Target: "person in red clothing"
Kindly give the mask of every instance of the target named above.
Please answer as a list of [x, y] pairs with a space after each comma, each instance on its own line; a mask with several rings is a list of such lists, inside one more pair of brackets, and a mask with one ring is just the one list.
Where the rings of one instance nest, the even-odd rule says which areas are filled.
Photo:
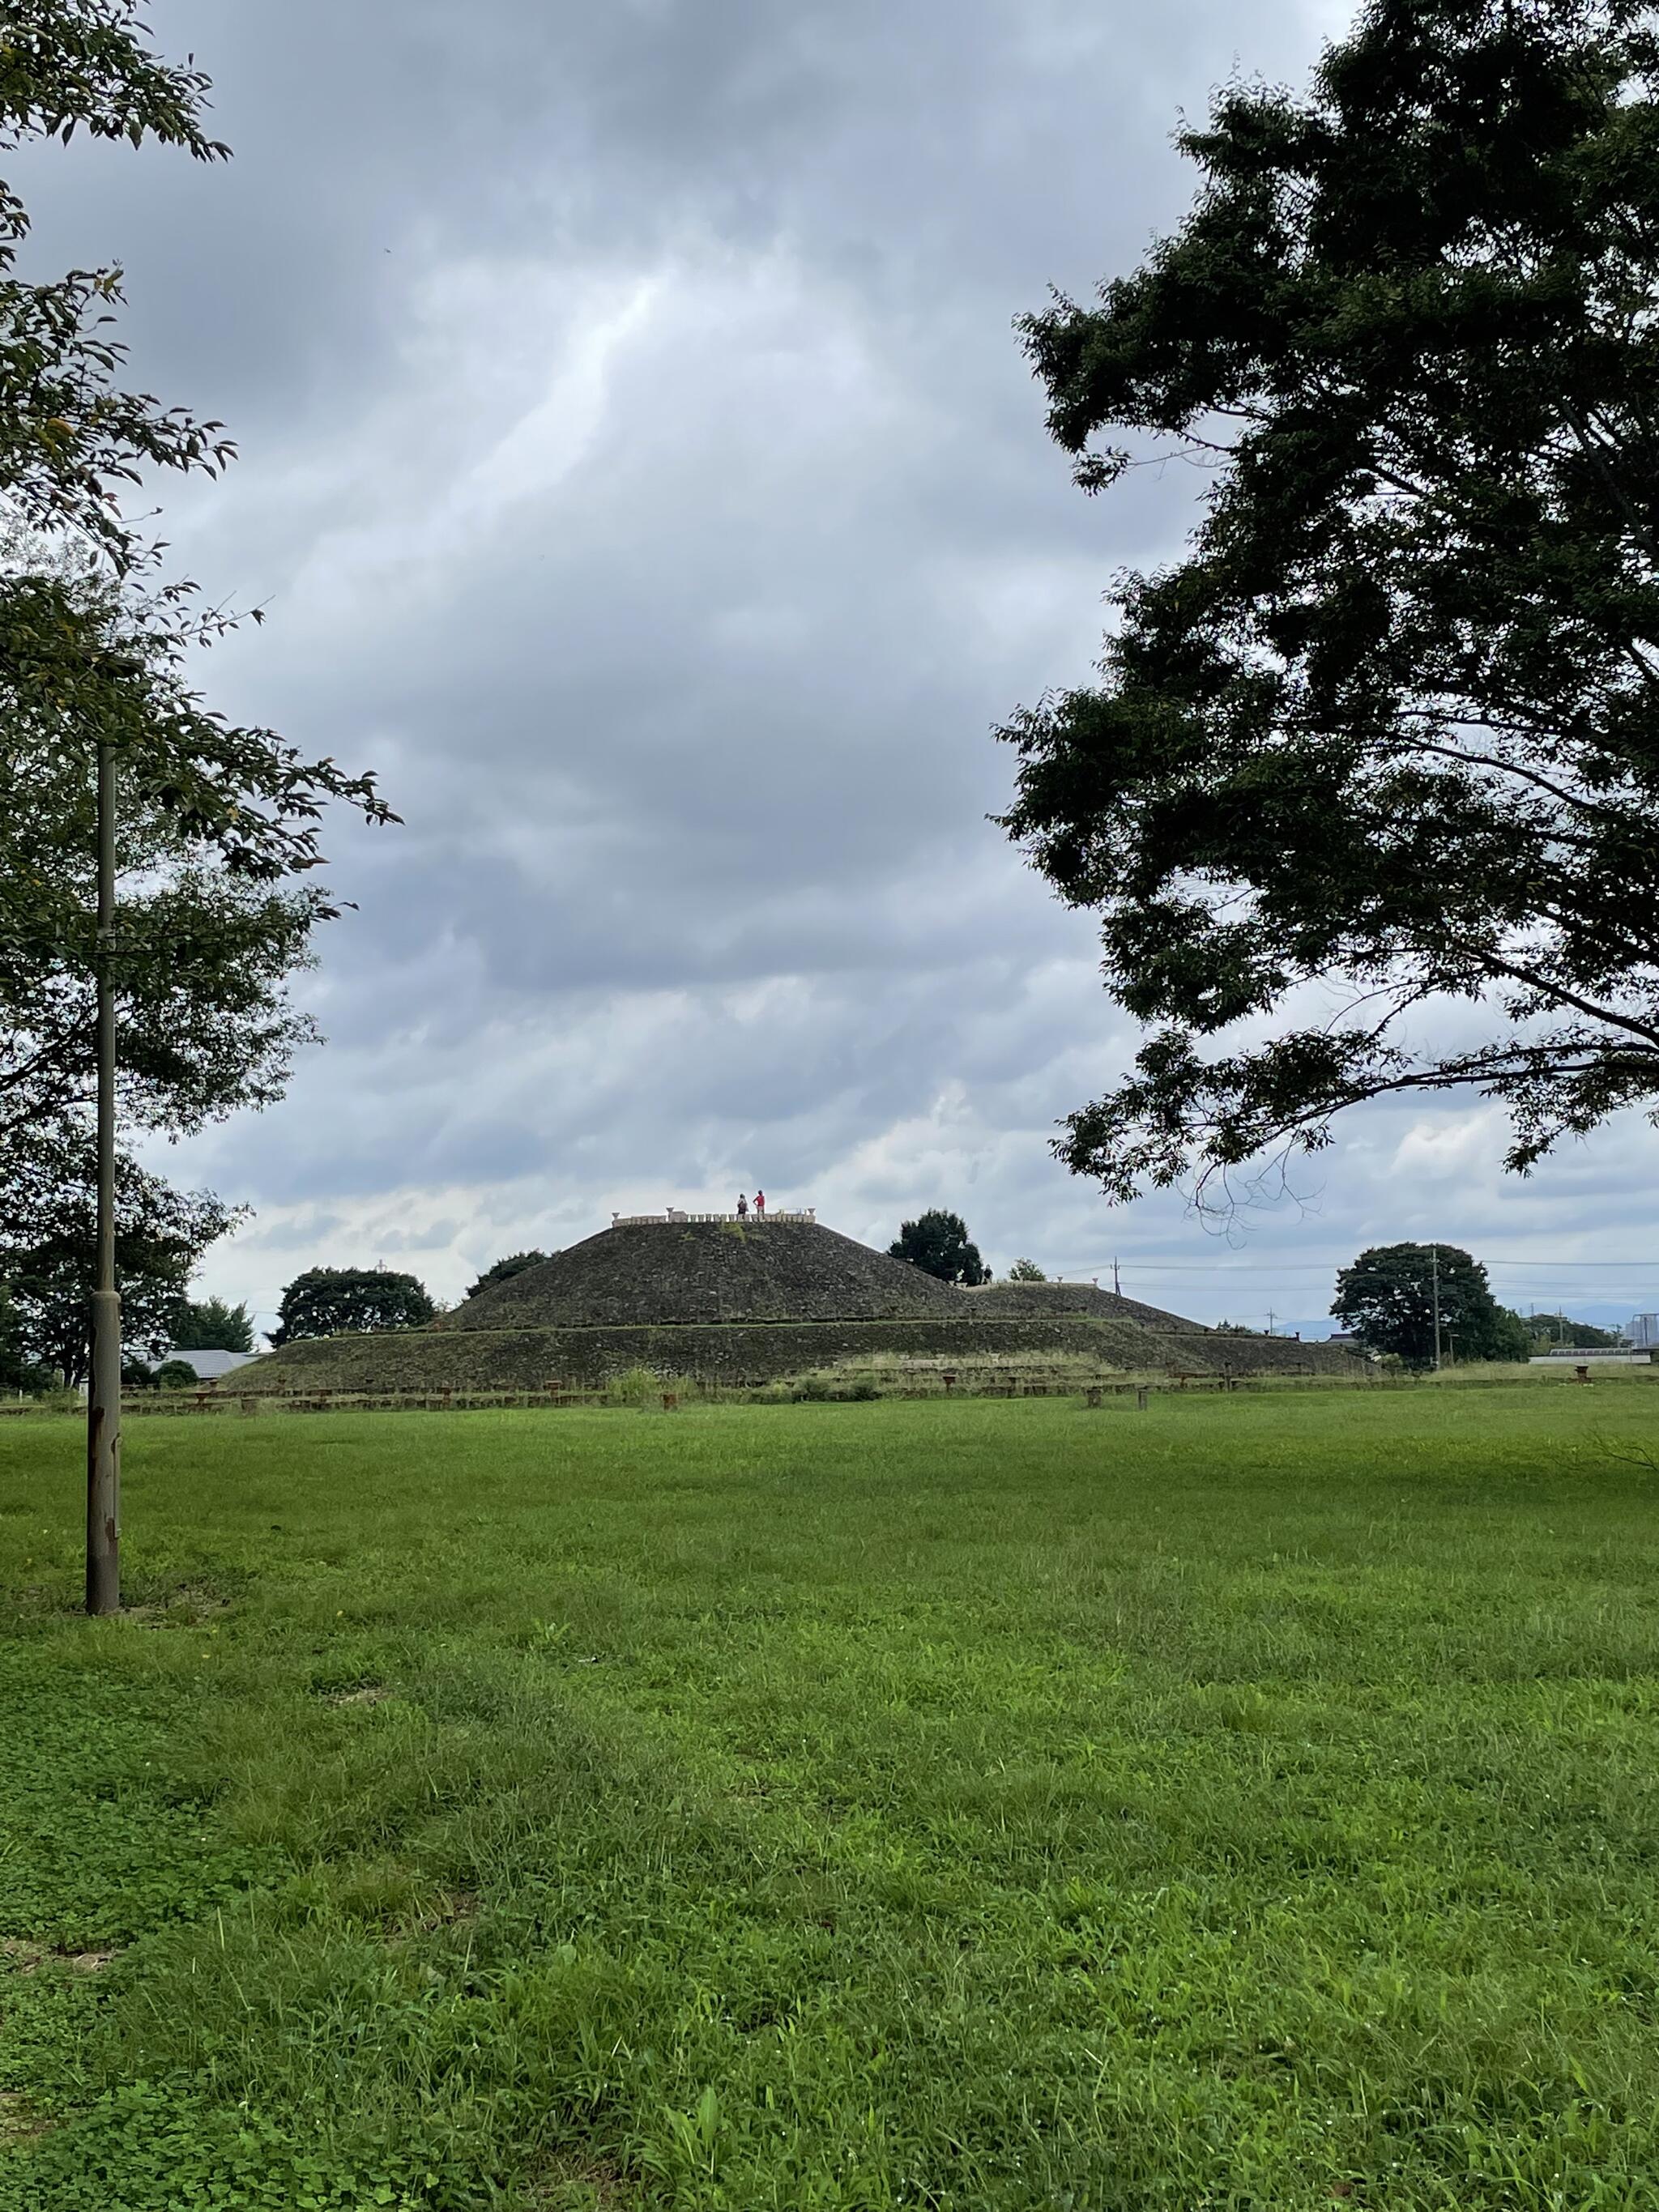
[[754, 1201], [754, 1210], [757, 1218], [764, 1218], [766, 1200], [763, 1191], [757, 1191]]

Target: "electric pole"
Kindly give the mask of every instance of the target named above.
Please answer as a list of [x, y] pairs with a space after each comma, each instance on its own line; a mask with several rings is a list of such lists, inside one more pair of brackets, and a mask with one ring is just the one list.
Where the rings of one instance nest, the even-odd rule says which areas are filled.
[[1121, 1291], [1118, 1259], [1115, 1257], [1113, 1263], [1113, 1288], [1115, 1295], [1121, 1295]]
[[92, 1336], [88, 1421], [86, 1610], [94, 1616], [114, 1613], [120, 1607], [118, 1552], [121, 1335], [120, 1309], [115, 1272], [115, 986], [114, 981], [116, 758], [113, 745], [101, 739], [98, 747], [96, 851], [97, 911], [95, 945], [96, 1010], [96, 1279], [92, 1298]]
[[1441, 1333], [1438, 1277], [1437, 1244], [1431, 1246], [1431, 1271], [1434, 1334], [1434, 1368], [1437, 1372], [1441, 1367]]

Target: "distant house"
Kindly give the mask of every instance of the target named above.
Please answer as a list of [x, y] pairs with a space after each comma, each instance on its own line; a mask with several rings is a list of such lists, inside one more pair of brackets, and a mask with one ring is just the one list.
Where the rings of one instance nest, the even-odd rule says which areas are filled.
[[179, 1360], [190, 1365], [203, 1382], [215, 1380], [247, 1363], [260, 1355], [220, 1349], [170, 1349], [158, 1360], [149, 1363], [154, 1370], [167, 1360]]

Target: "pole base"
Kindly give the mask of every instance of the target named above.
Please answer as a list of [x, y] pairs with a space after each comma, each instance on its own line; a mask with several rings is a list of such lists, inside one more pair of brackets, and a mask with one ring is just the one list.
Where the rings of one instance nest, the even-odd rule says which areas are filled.
[[120, 1301], [115, 1291], [100, 1291], [92, 1295], [93, 1340], [88, 1394], [86, 1611], [94, 1617], [112, 1614], [120, 1609], [119, 1560], [120, 1369], [121, 1358]]

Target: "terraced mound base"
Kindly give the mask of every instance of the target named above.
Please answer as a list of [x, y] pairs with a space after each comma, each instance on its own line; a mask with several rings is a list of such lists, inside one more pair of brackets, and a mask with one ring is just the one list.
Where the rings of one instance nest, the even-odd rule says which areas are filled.
[[1000, 1282], [965, 1292], [981, 1317], [1004, 1319], [1085, 1316], [1104, 1320], [1129, 1320], [1150, 1330], [1192, 1335], [1210, 1334], [1202, 1324], [1090, 1284], [1060, 1282]]
[[239, 1369], [215, 1389], [228, 1397], [316, 1392], [518, 1391], [597, 1387], [620, 1373], [642, 1366], [666, 1378], [687, 1377], [721, 1389], [781, 1381], [842, 1364], [890, 1366], [909, 1360], [1018, 1361], [1045, 1354], [1127, 1374], [1253, 1374], [1268, 1371], [1357, 1375], [1360, 1364], [1339, 1349], [1276, 1339], [1150, 1332], [1132, 1322], [1060, 1316], [1047, 1321], [980, 1322], [970, 1316], [942, 1322], [836, 1322], [439, 1332], [431, 1329], [335, 1337], [297, 1343]]

